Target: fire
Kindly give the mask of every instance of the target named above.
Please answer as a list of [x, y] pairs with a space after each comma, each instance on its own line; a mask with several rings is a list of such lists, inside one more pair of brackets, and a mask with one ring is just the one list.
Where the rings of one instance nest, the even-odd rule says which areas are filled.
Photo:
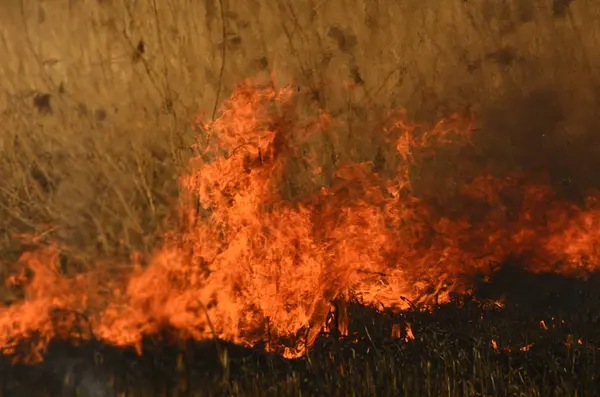
[[415, 337], [413, 333], [411, 324], [407, 322], [406, 327], [406, 335], [404, 339], [406, 343], [407, 342], [408, 342], [415, 339]]
[[[97, 271], [67, 279], [57, 268], [59, 249], [51, 246], [23, 256], [21, 269], [27, 268], [34, 276], [15, 275], [11, 280], [24, 288], [25, 298], [1, 309], [0, 316], [0, 351], [17, 354], [20, 340], [35, 341], [35, 360], [49, 340], [60, 337], [96, 338], [118, 345], [139, 346], [143, 338], [167, 327], [184, 338], [202, 339], [216, 337], [248, 345], [264, 342], [273, 350], [294, 358], [311, 346], [327, 322], [332, 302], [354, 301], [401, 310], [413, 305], [422, 306], [449, 301], [451, 292], [464, 292], [474, 274], [490, 274], [509, 254], [522, 258], [527, 269], [585, 276], [599, 261], [600, 208], [593, 193], [582, 207], [560, 200], [542, 179], [531, 182], [525, 174], [498, 178], [484, 171], [452, 194], [457, 205], [467, 207], [460, 217], [446, 213], [417, 194], [413, 172], [423, 159], [433, 158], [441, 147], [472, 146], [473, 119], [455, 116], [443, 120], [430, 128], [409, 123], [403, 112], [391, 112], [385, 125], [363, 133], [383, 138], [394, 151], [394, 173], [376, 172], [374, 163], [340, 163], [329, 175], [317, 143], [324, 134], [335, 140], [334, 132], [342, 123], [314, 109], [306, 114], [293, 90], [257, 86], [244, 81], [224, 105], [219, 118], [207, 124], [198, 120], [199, 136], [189, 173], [181, 178], [182, 193], [190, 198], [181, 209], [187, 224], [184, 231], [173, 234], [158, 248], [147, 266], [130, 266], [128, 272]], [[338, 332], [348, 335], [347, 311], [338, 304]], [[404, 333], [407, 341], [415, 338], [408, 323]], [[507, 194], [514, 198], [509, 206], [505, 199]], [[394, 329], [394, 337], [400, 337], [400, 329]]]

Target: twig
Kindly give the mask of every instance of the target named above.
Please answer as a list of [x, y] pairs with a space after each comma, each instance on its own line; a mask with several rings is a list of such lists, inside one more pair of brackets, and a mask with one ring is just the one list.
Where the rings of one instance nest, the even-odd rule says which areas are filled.
[[214, 121], [220, 100], [220, 97], [222, 86], [226, 53], [226, 36], [227, 32], [226, 27], [224, 5], [223, 0], [219, 0], [220, 9], [221, 13], [222, 37], [221, 50], [221, 63], [219, 72], [217, 90], [214, 104], [212, 113], [211, 120]]
[[[226, 26], [224, 2], [223, 0], [219, 0], [221, 19], [222, 32], [221, 55], [221, 61], [217, 85], [216, 94], [211, 117], [211, 122], [214, 123], [220, 101], [224, 71], [226, 54], [226, 39], [227, 31]], [[200, 198], [196, 196], [196, 216], [194, 217], [194, 221], [193, 226], [196, 226], [201, 207]], [[209, 129], [206, 145], [209, 146], [212, 136], [211, 131]]]
[[413, 310], [417, 310], [416, 304], [415, 306], [408, 298], [407, 298], [403, 296], [402, 296], [399, 298], [403, 301], [407, 302]]
[[[165, 109], [171, 113], [174, 123], [174, 130], [178, 131], [178, 119], [176, 110], [173, 103], [173, 92], [171, 89], [169, 74], [164, 48], [162, 30], [156, 0], [152, 0], [153, 9], [157, 32], [158, 34], [158, 43], [162, 57], [163, 69], [165, 85]], [[171, 134], [171, 149], [173, 158], [179, 161], [178, 153], [176, 153], [172, 139], [173, 134]]]
[[223, 350], [220, 345], [218, 335], [213, 325], [206, 307], [199, 299], [196, 299], [197, 303], [199, 304], [203, 311], [206, 317], [207, 323], [210, 329], [213, 334], [218, 356], [219, 356], [219, 360], [224, 370], [227, 366], [223, 353]]
[[230, 153], [225, 156], [226, 161], [227, 160], [231, 158], [235, 153], [236, 151], [245, 146], [251, 145], [255, 146], [257, 145], [251, 142], [247, 142], [242, 144], [241, 144], [233, 149]]
[[372, 346], [374, 351], [377, 352], [377, 348], [366, 326], [364, 326], [364, 328], [366, 332], [368, 338], [371, 343]]

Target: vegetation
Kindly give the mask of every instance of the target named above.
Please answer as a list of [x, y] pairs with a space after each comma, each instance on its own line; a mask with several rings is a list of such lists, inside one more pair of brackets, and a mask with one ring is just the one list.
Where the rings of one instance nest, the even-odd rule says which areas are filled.
[[[432, 121], [455, 111], [476, 113], [479, 126], [473, 163], [484, 160], [496, 171], [548, 172], [554, 189], [577, 201], [588, 188], [600, 188], [596, 108], [600, 105], [599, 28], [600, 9], [594, 0], [437, 1], [287, 0], [235, 2], [224, 0], [158, 0], [134, 2], [121, 0], [77, 0], [66, 2], [7, 0], [0, 5], [0, 181], [0, 278], [9, 274], [19, 255], [28, 248], [17, 236], [34, 234], [41, 242], [58, 242], [66, 257], [61, 270], [68, 274], [108, 263], [120, 263], [135, 252], [150, 254], [167, 232], [178, 229], [178, 176], [184, 173], [197, 132], [190, 127], [199, 113], [210, 119], [238, 81], [251, 76], [283, 85], [292, 84], [308, 99], [347, 124], [345, 139], [326, 142], [331, 153], [324, 162], [376, 160], [380, 144], [359, 133], [373, 123], [364, 109], [406, 108], [414, 119]], [[324, 334], [305, 358], [291, 360], [222, 342], [171, 344], [158, 338], [148, 339], [143, 356], [94, 342], [76, 347], [57, 341], [39, 366], [18, 366], [1, 357], [0, 395], [160, 396], [211, 395], [406, 395], [410, 396], [525, 395], [598, 395], [598, 282], [510, 274], [509, 282], [480, 288], [477, 293], [498, 289], [492, 296], [465, 295], [430, 312], [415, 310], [394, 314], [354, 305], [350, 309], [350, 336]], [[421, 174], [420, 196], [442, 202], [444, 189], [455, 181], [442, 157]], [[0, 284], [0, 302], [4, 304], [19, 298]], [[405, 340], [408, 322], [416, 339]], [[504, 294], [505, 308], [492, 304]], [[523, 287], [511, 295], [515, 279]]]
[[2, 257], [13, 260], [22, 248], [13, 235], [30, 232], [61, 243], [78, 266], [89, 266], [97, 256], [127, 256], [134, 251], [149, 252], [176, 220], [172, 213], [178, 190], [177, 177], [186, 165], [195, 136], [189, 125], [200, 112], [207, 118], [242, 78], [273, 74], [282, 86], [292, 82], [334, 116], [346, 121], [353, 131], [345, 140], [332, 143], [336, 156], [370, 161], [377, 156], [377, 144], [357, 133], [372, 120], [365, 120], [364, 108], [407, 108], [412, 119], [434, 122], [441, 116], [464, 110], [474, 111], [480, 125], [477, 145], [481, 156], [498, 168], [550, 169], [559, 188], [569, 182], [578, 191], [598, 183], [593, 171], [599, 158], [595, 154], [598, 94], [598, 7], [593, 0], [443, 1], [363, 2], [359, 0], [254, 2], [159, 0], [145, 2], [81, 0], [64, 3], [15, 0], [3, 2], [0, 8], [2, 62], [0, 66], [0, 107], [2, 114], [0, 141], [0, 226]]

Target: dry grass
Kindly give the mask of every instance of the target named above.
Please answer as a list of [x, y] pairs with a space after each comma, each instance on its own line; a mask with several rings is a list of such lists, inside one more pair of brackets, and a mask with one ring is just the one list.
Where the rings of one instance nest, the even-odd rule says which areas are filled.
[[183, 170], [194, 135], [188, 126], [199, 110], [209, 115], [240, 79], [273, 70], [280, 84], [294, 83], [331, 113], [349, 122], [346, 141], [332, 148], [337, 158], [374, 159], [378, 145], [362, 138], [359, 129], [367, 123], [364, 108], [406, 107], [414, 117], [430, 121], [454, 111], [473, 111], [479, 114], [483, 131], [478, 154], [496, 160], [497, 165], [550, 168], [559, 182], [568, 176], [577, 189], [597, 184], [592, 165], [597, 163], [594, 146], [595, 108], [600, 102], [600, 40], [600, 5], [593, 0], [484, 0], [479, 1], [447, 0], [367, 1], [347, 0], [207, 1], [169, 0], [132, 1], [116, 0], [76, 0], [61, 2], [30, 0], [6, 0], [0, 7], [0, 109], [3, 118], [0, 127], [0, 253], [11, 260], [22, 249], [11, 235], [35, 232], [64, 244], [71, 256], [85, 266], [96, 256], [125, 256], [134, 250], [149, 252], [164, 231], [172, 228], [172, 212], [177, 195], [177, 177]]

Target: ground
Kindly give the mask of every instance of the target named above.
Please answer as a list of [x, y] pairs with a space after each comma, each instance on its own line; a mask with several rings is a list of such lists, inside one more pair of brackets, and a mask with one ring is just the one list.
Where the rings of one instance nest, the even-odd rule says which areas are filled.
[[[461, 298], [428, 312], [409, 310], [402, 313], [377, 312], [360, 305], [350, 305], [350, 336], [341, 339], [336, 333], [322, 335], [307, 357], [291, 360], [256, 349], [246, 349], [221, 341], [165, 343], [168, 333], [161, 342], [155, 337], [145, 342], [143, 355], [93, 342], [75, 347], [61, 343], [51, 346], [43, 363], [35, 366], [16, 366], [8, 360], [1, 361], [3, 396], [263, 396], [357, 396], [361, 395], [404, 396], [593, 396], [599, 393], [598, 350], [598, 276], [587, 282], [552, 276], [533, 276], [508, 266], [493, 280], [480, 286], [489, 295]], [[491, 299], [498, 288], [507, 291], [505, 307], [500, 309]], [[393, 324], [398, 324], [400, 331], [392, 337]]]

